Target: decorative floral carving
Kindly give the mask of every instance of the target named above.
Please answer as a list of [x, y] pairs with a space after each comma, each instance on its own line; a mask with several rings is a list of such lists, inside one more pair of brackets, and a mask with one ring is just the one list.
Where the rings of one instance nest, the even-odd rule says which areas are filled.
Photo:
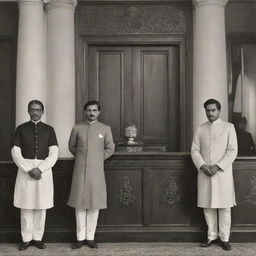
[[187, 29], [186, 20], [184, 10], [176, 5], [110, 5], [112, 6], [100, 5], [86, 5], [81, 8], [80, 29], [80, 34], [132, 34], [155, 33], [185, 33]]
[[121, 185], [119, 189], [119, 191], [118, 198], [120, 203], [127, 206], [127, 205], [131, 204], [135, 201], [135, 197], [132, 193], [133, 189], [130, 183], [130, 178], [129, 180], [128, 176], [124, 176], [122, 179]]
[[170, 207], [174, 205], [175, 203], [180, 202], [180, 196], [178, 192], [178, 187], [172, 176], [169, 176], [167, 181], [164, 187], [164, 190], [162, 195], [163, 197], [163, 201], [164, 203], [169, 205]]
[[246, 202], [250, 203], [254, 205], [256, 205], [256, 176], [252, 176], [251, 180], [250, 178], [250, 183], [249, 194], [247, 195], [245, 195]]

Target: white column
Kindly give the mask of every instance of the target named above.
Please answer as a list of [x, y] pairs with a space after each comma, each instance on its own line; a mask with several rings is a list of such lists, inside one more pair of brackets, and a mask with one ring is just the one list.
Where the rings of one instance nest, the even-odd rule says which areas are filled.
[[41, 100], [44, 104], [46, 97], [45, 78], [44, 57], [45, 51], [44, 43], [45, 39], [44, 34], [44, 12], [42, 0], [18, 0], [19, 8], [18, 42], [17, 56], [16, 101], [16, 126], [28, 120], [29, 118], [27, 111], [27, 106], [29, 101], [35, 99]]
[[74, 13], [76, 4], [76, 0], [51, 0], [46, 4], [47, 18], [47, 23], [46, 27], [47, 31], [46, 49], [47, 53], [46, 62], [47, 96], [47, 122], [54, 127], [57, 135], [60, 150], [59, 151], [59, 157], [70, 157], [71, 155], [68, 149], [68, 141], [71, 130], [75, 122], [75, 62], [74, 39]]
[[193, 43], [193, 128], [195, 129], [198, 125], [206, 120], [203, 104], [208, 98], [214, 98], [220, 101], [222, 105], [222, 111], [221, 118], [224, 120], [228, 120], [228, 102], [227, 79], [226, 49], [225, 18], [225, 6], [228, 0], [193, 0], [194, 8], [194, 28]]

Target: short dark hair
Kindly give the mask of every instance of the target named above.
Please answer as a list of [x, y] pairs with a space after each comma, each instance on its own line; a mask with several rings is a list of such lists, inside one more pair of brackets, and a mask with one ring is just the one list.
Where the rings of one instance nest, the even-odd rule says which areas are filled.
[[28, 105], [28, 111], [32, 105], [35, 104], [40, 105], [43, 112], [44, 110], [44, 106], [42, 102], [38, 100], [33, 100], [29, 102]]
[[247, 125], [247, 118], [244, 116], [242, 117], [238, 120], [238, 123], [243, 123], [243, 124]]
[[91, 100], [87, 102], [84, 106], [84, 109], [85, 111], [88, 106], [97, 105], [98, 110], [100, 111], [101, 107], [100, 103], [98, 102], [100, 101], [95, 100]]
[[209, 99], [204, 103], [204, 107], [206, 110], [206, 106], [211, 104], [215, 104], [218, 110], [221, 110], [221, 104], [218, 100], [214, 99]]

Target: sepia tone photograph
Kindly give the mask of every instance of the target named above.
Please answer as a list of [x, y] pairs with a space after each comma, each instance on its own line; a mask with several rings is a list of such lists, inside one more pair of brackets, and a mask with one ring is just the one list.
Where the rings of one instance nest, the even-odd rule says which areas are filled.
[[82, 256], [185, 256], [256, 255], [256, 14], [256, 0], [0, 0], [0, 244], [0, 256]]

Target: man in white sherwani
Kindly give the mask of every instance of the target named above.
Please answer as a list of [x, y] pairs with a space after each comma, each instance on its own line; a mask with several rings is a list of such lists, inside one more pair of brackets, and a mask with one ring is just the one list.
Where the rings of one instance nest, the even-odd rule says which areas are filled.
[[200, 245], [203, 247], [210, 247], [215, 242], [219, 242], [218, 237], [221, 239], [220, 244], [224, 250], [231, 250], [231, 246], [229, 242], [231, 223], [231, 207], [236, 206], [232, 165], [237, 155], [237, 142], [236, 133], [233, 124], [220, 120], [219, 117], [221, 110], [221, 105], [216, 99], [209, 99], [204, 104], [206, 115], [209, 121], [202, 124], [196, 129], [192, 143], [191, 154], [194, 163], [198, 171], [198, 207], [203, 208], [206, 221], [208, 228], [208, 240]]
[[30, 121], [22, 124], [17, 127], [13, 141], [13, 146], [11, 150], [13, 160], [18, 167], [18, 171], [16, 181], [14, 195], [14, 206], [21, 209], [20, 212], [21, 228], [22, 242], [19, 247], [20, 250], [24, 250], [28, 248], [29, 245], [33, 245], [40, 249], [44, 249], [46, 247], [42, 240], [45, 225], [46, 213], [46, 209], [53, 208], [53, 185], [52, 168], [56, 162], [58, 157], [58, 145], [54, 129], [41, 121], [41, 117], [44, 111], [43, 103], [37, 100], [34, 100], [28, 103], [28, 112], [30, 116]]
[[72, 130], [69, 141], [69, 147], [70, 151], [75, 157], [75, 161], [73, 173], [72, 182], [68, 205], [75, 208], [76, 222], [76, 228], [77, 242], [72, 245], [73, 250], [80, 248], [84, 243], [91, 248], [97, 248], [97, 244], [94, 240], [98, 217], [99, 213], [99, 209], [103, 209], [107, 207], [107, 197], [106, 184], [104, 170], [104, 161], [114, 153], [115, 146], [112, 135], [111, 128], [97, 120], [100, 113], [100, 105], [98, 101], [89, 101], [85, 104], [84, 108], [86, 119], [85, 121], [75, 125]]

